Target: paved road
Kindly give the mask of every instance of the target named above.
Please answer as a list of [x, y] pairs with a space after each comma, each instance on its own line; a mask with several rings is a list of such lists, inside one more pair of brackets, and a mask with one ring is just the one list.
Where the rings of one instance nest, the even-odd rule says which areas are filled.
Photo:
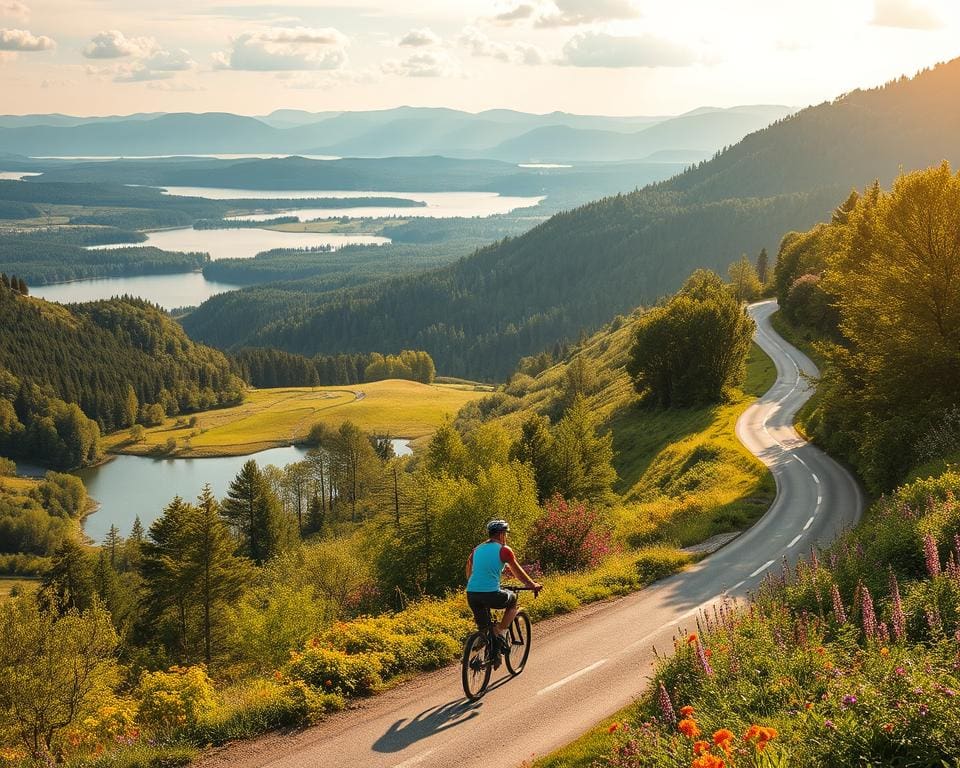
[[756, 525], [724, 548], [687, 571], [664, 580], [639, 593], [535, 625], [531, 657], [523, 674], [511, 680], [495, 672], [491, 690], [475, 705], [463, 699], [458, 665], [428, 674], [305, 731], [290, 735], [272, 735], [228, 747], [204, 761], [203, 765], [243, 768], [341, 767], [358, 768], [428, 768], [516, 766], [533, 755], [543, 755], [571, 741], [595, 723], [632, 701], [646, 684], [654, 661], [653, 647], [669, 651], [676, 629], [692, 625], [698, 609], [726, 595], [742, 596], [755, 586], [769, 568], [779, 569], [783, 557], [793, 560], [816, 542], [829, 542], [843, 526], [856, 522], [864, 502], [854, 478], [822, 452], [801, 440], [791, 426], [795, 412], [810, 395], [809, 383], [800, 375], [817, 373], [811, 360], [781, 339], [770, 327], [769, 316], [777, 308], [774, 302], [762, 302], [749, 308], [758, 325], [757, 342], [775, 360], [778, 376], [775, 386], [740, 417], [736, 432], [745, 445], [769, 466], [779, 487], [775, 503]]

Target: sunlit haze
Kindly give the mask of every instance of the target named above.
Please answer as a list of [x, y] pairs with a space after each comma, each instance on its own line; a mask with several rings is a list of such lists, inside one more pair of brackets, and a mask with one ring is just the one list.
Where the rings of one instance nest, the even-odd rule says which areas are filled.
[[804, 3], [763, 0], [678, 0], [668, 3], [643, 0], [340, 0], [283, 5], [254, 0], [174, 0], [162, 5], [136, 0], [0, 0], [0, 112], [9, 114], [43, 112], [97, 115], [163, 111], [224, 111], [257, 115], [288, 107], [313, 111], [385, 108], [401, 105], [444, 106], [474, 111], [491, 108], [609, 114], [668, 114], [706, 105], [773, 103], [800, 106], [828, 99], [854, 87], [873, 85], [960, 55], [960, 8], [950, 0], [810, 0]]

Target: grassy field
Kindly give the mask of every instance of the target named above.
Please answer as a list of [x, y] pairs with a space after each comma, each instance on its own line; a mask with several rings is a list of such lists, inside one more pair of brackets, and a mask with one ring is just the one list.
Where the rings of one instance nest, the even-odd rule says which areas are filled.
[[40, 583], [39, 579], [24, 577], [4, 577], [0, 576], [0, 601], [6, 600], [11, 596], [11, 592], [21, 593], [36, 589]]
[[452, 418], [463, 405], [488, 393], [460, 386], [428, 385], [410, 381], [387, 380], [345, 387], [285, 388], [250, 390], [242, 405], [196, 414], [196, 424], [190, 425], [192, 418], [168, 419], [163, 425], [147, 430], [144, 441], [131, 444], [128, 430], [115, 433], [105, 438], [105, 448], [113, 452], [143, 454], [164, 450], [168, 440], [173, 439], [176, 445], [173, 455], [185, 457], [243, 455], [273, 447], [288, 445], [304, 438], [313, 424], [324, 422], [335, 428], [348, 419], [368, 433], [415, 440], [430, 434], [447, 418]]

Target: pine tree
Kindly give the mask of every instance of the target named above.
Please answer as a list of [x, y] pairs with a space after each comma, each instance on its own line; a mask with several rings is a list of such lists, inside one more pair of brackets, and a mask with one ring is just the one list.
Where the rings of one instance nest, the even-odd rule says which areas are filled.
[[234, 530], [240, 542], [240, 552], [260, 565], [284, 548], [285, 528], [279, 501], [270, 488], [263, 474], [254, 460], [249, 460], [244, 464], [236, 478], [231, 483], [228, 494], [221, 507], [221, 514]]
[[757, 258], [756, 270], [757, 276], [762, 286], [766, 286], [770, 277], [769, 272], [769, 260], [766, 248], [762, 248]]
[[18, 278], [18, 290], [21, 294], [25, 296], [29, 295], [29, 290], [27, 284], [22, 278]]
[[202, 634], [204, 659], [208, 665], [212, 663], [214, 638], [222, 623], [222, 609], [240, 596], [247, 576], [243, 561], [233, 555], [235, 547], [226, 528], [219, 515], [219, 506], [213, 495], [209, 485], [205, 485], [198, 499], [198, 504], [188, 526], [190, 545], [187, 555], [189, 562], [186, 572], [190, 575], [202, 617]]
[[42, 603], [53, 611], [64, 613], [72, 609], [87, 610], [93, 603], [94, 589], [92, 564], [88, 555], [75, 540], [67, 538], [55, 551], [50, 569], [43, 580], [39, 596]]
[[103, 544], [108, 554], [110, 566], [115, 569], [117, 565], [117, 554], [119, 549], [123, 544], [123, 540], [119, 534], [119, 530], [115, 524], [111, 524]]

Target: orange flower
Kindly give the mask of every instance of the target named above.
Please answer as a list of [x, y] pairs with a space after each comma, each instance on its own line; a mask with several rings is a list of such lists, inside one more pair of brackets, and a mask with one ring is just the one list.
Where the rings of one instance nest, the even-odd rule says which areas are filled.
[[699, 756], [710, 751], [711, 746], [709, 742], [702, 740], [697, 740], [693, 745], [693, 752], [695, 756]]
[[729, 755], [731, 743], [735, 737], [735, 734], [731, 731], [727, 729], [720, 729], [713, 733], [713, 743]]
[[892, 732], [894, 728], [894, 724], [890, 722], [886, 723], [882, 726], [882, 730], [888, 734]]
[[696, 721], [691, 718], [682, 719], [678, 724], [678, 730], [689, 738], [693, 739], [700, 735], [700, 731], [696, 723]]
[[691, 633], [687, 638], [686, 640], [687, 644], [693, 644], [697, 642], [698, 642], [698, 635], [695, 633]]
[[725, 768], [726, 764], [724, 760], [712, 754], [706, 753], [694, 759], [691, 764], [691, 768]]
[[687, 705], [680, 708], [679, 712], [681, 716], [685, 717], [689, 717], [693, 715], [695, 710], [691, 705]]
[[612, 723], [611, 723], [607, 730], [611, 734], [615, 732], [620, 728], [620, 724], [616, 722]]
[[888, 657], [889, 655], [889, 649], [886, 647], [882, 647], [879, 652], [882, 657]]

